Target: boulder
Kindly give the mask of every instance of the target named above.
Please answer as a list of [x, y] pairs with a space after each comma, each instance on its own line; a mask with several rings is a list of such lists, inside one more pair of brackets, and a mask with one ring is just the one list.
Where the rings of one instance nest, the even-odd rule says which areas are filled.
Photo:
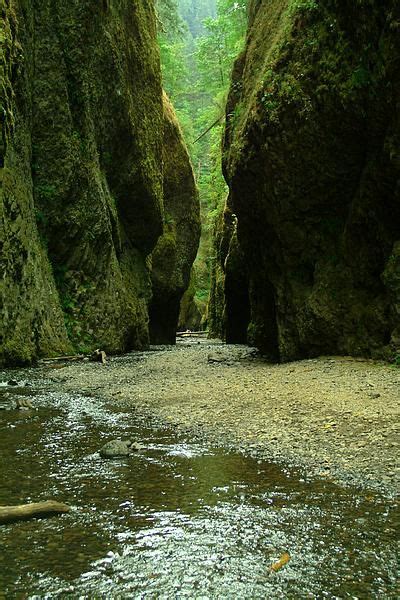
[[115, 458], [127, 456], [129, 455], [131, 442], [130, 441], [126, 441], [115, 439], [117, 440], [112, 440], [108, 442], [101, 448], [99, 452], [101, 457], [106, 458]]
[[124, 440], [116, 439], [108, 442], [98, 451], [101, 457], [109, 459], [129, 456], [131, 451], [139, 451], [142, 447], [141, 445], [130, 440]]

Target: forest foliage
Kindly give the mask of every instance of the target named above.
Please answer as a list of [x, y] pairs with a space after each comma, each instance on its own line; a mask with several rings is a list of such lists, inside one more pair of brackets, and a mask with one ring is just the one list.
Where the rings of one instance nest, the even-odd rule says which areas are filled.
[[226, 99], [229, 87], [232, 67], [243, 46], [247, 20], [246, 0], [156, 0], [159, 28], [159, 40], [164, 86], [175, 107], [192, 160], [200, 193], [203, 233], [199, 255], [196, 262], [197, 280], [197, 296], [200, 301], [205, 301], [208, 295], [211, 246], [211, 235], [214, 219], [225, 200], [227, 189], [221, 171], [221, 142], [224, 120]]

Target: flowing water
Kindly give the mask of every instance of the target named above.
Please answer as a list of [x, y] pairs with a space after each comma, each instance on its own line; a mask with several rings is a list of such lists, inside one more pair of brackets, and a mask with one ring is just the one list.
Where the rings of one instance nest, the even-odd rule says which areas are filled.
[[[68, 503], [73, 509], [67, 515], [0, 526], [0, 598], [211, 598], [396, 598], [398, 512], [395, 501], [322, 482], [308, 481], [285, 469], [187, 439], [172, 430], [151, 427], [136, 417], [132, 408], [115, 408], [101, 398], [74, 396], [55, 390], [35, 378], [34, 370], [0, 373], [0, 406], [9, 410], [0, 410], [0, 504], [8, 505], [52, 499]], [[103, 460], [97, 451], [106, 441], [120, 437], [135, 439], [143, 448], [125, 459]], [[9, 409], [16, 397], [30, 397], [36, 410], [20, 411]], [[286, 551], [292, 559], [276, 573], [270, 569]], [[16, 386], [5, 385], [10, 376], [18, 381]], [[24, 387], [23, 378], [33, 380], [33, 387]]]

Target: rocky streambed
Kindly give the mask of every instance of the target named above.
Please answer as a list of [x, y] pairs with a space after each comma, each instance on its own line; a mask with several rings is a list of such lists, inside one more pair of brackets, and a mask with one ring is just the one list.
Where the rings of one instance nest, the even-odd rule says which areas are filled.
[[[102, 597], [157, 598], [397, 598], [398, 486], [396, 423], [399, 371], [386, 365], [340, 358], [326, 358], [287, 365], [268, 365], [252, 349], [188, 339], [174, 347], [163, 347], [110, 359], [107, 363], [50, 363], [31, 369], [0, 372], [0, 470], [2, 477], [0, 504], [8, 505], [52, 499], [68, 503], [72, 510], [62, 517], [3, 525], [0, 529], [0, 598], [49, 598]], [[119, 455], [116, 459], [104, 458], [111, 450]], [[18, 400], [22, 410], [14, 410]]]
[[344, 357], [324, 357], [279, 365], [266, 363], [253, 348], [194, 339], [181, 340], [176, 347], [153, 347], [151, 351], [112, 358], [106, 366], [89, 363], [74, 364], [46, 370], [54, 381], [68, 391], [99, 395], [124, 408], [128, 407], [215, 443], [262, 458], [304, 468], [308, 476], [318, 476], [341, 483], [382, 490], [389, 494], [398, 494], [400, 482], [399, 450], [400, 446], [400, 368], [374, 361]]

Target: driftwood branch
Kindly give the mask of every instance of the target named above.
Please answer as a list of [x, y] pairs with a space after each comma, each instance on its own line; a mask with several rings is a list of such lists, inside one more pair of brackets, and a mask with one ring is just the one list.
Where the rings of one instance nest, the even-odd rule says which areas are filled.
[[70, 508], [65, 504], [54, 501], [47, 501], [43, 502], [12, 506], [0, 506], [0, 524], [9, 523], [17, 521], [40, 517], [48, 517], [56, 514], [60, 514], [69, 512]]
[[106, 354], [103, 350], [97, 349], [90, 355], [81, 354], [75, 355], [69, 355], [53, 357], [45, 358], [39, 360], [41, 364], [51, 364], [60, 362], [79, 361], [87, 360], [88, 359], [95, 362], [101, 362], [105, 365], [107, 357]]
[[176, 333], [176, 337], [199, 337], [208, 335], [209, 332], [207, 331], [199, 331], [201, 332], [195, 331], [186, 331], [184, 332], [178, 332]]
[[40, 359], [39, 363], [45, 363], [43, 364], [49, 363], [67, 361], [74, 361], [83, 360], [85, 357], [85, 355], [70, 355], [68, 356], [62, 356], [47, 358]]

